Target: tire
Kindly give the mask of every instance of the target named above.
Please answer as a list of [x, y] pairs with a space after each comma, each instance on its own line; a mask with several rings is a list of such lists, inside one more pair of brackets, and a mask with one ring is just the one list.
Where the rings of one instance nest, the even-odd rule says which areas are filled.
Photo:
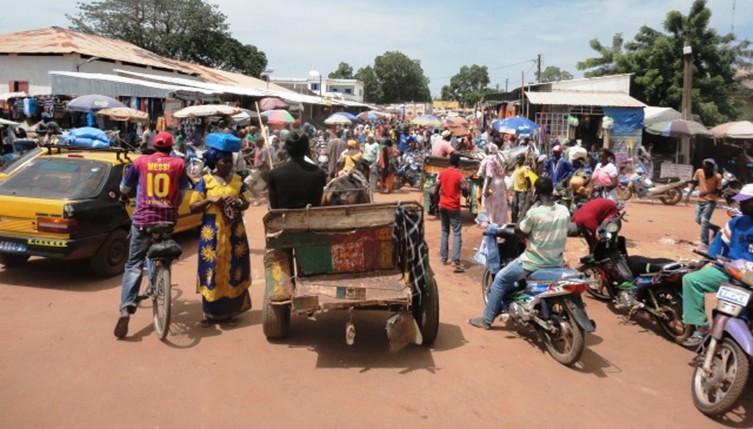
[[[701, 366], [697, 366], [694, 370], [691, 383], [691, 392], [694, 404], [698, 410], [709, 416], [716, 416], [724, 413], [733, 407], [742, 394], [747, 383], [750, 369], [750, 360], [737, 343], [729, 337], [725, 337], [722, 341], [718, 343], [712, 363], [713, 379], [719, 379], [724, 378], [725, 380], [719, 382], [722, 392], [715, 389], [712, 394], [711, 387], [706, 384], [708, 380]], [[722, 361], [726, 361], [726, 368], [720, 368]], [[701, 355], [699, 359], [702, 363], [704, 355]]]
[[600, 269], [592, 265], [587, 265], [578, 268], [578, 270], [585, 274], [587, 278], [595, 281], [595, 283], [589, 284], [586, 289], [590, 295], [598, 300], [606, 302], [612, 301], [609, 292], [608, 287]]
[[576, 323], [561, 303], [555, 305], [560, 307], [560, 311], [552, 315], [551, 320], [560, 325], [559, 335], [555, 338], [550, 332], [544, 331], [544, 339], [546, 348], [549, 354], [558, 362], [566, 366], [569, 366], [579, 361], [585, 348], [585, 337], [583, 329]]
[[156, 334], [160, 340], [164, 340], [169, 332], [171, 313], [171, 272], [169, 267], [162, 262], [158, 262], [154, 264], [154, 271], [152, 275], [152, 294], [153, 321]]
[[666, 191], [665, 195], [659, 197], [663, 204], [668, 205], [675, 205], [682, 200], [682, 194], [679, 190], [675, 188], [676, 189], [670, 189]]
[[617, 197], [619, 200], [626, 201], [630, 200], [633, 194], [632, 188], [628, 186], [624, 186], [626, 187], [618, 187], [617, 192]]
[[272, 305], [266, 297], [265, 297], [262, 309], [262, 326], [264, 335], [268, 339], [280, 339], [288, 336], [290, 321], [290, 305]]
[[482, 277], [481, 282], [481, 286], [482, 298], [485, 306], [488, 302], [489, 294], [491, 290], [491, 286], [493, 282], [494, 277], [489, 270], [485, 268]]
[[429, 345], [433, 344], [438, 334], [439, 322], [439, 305], [438, 288], [435, 279], [432, 277], [428, 290], [421, 297], [421, 304], [413, 306], [413, 315], [417, 322], [423, 338], [423, 345]]
[[127, 232], [119, 228], [111, 233], [97, 250], [90, 260], [90, 265], [93, 272], [98, 275], [104, 277], [111, 277], [122, 273], [128, 257], [129, 249], [129, 242]]
[[0, 263], [7, 268], [16, 268], [22, 266], [27, 262], [31, 255], [14, 254], [6, 253], [0, 253]]
[[692, 331], [689, 326], [684, 324], [682, 320], [682, 302], [681, 297], [674, 295], [671, 291], [665, 290], [658, 290], [656, 297], [659, 304], [659, 311], [668, 316], [668, 319], [655, 317], [663, 335], [669, 340], [678, 344], [681, 344], [691, 335]]

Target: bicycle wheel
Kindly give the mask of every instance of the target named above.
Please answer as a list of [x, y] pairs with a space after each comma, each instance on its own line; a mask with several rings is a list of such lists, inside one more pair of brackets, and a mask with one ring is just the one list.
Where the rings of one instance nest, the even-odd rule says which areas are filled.
[[153, 321], [156, 335], [162, 340], [165, 339], [169, 331], [171, 311], [171, 274], [169, 266], [160, 261], [154, 264], [153, 269], [152, 280]]

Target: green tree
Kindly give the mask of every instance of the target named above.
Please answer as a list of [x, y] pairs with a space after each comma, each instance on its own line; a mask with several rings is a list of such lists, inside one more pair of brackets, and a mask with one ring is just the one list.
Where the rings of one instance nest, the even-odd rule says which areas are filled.
[[373, 66], [369, 66], [359, 69], [355, 77], [364, 83], [364, 101], [375, 103], [390, 103], [410, 101], [431, 101], [431, 95], [428, 85], [430, 80], [425, 77], [420, 61], [411, 59], [400, 52], [394, 51], [389, 51], [375, 58]]
[[353, 67], [349, 64], [345, 62], [340, 62], [338, 67], [334, 72], [329, 73], [328, 77], [334, 79], [353, 79], [354, 77], [353, 71]]
[[469, 67], [465, 66], [461, 67], [460, 71], [452, 77], [449, 84], [442, 87], [441, 94], [443, 100], [454, 100], [458, 101], [465, 106], [472, 106], [482, 98], [485, 94], [489, 92], [488, 86], [490, 82], [487, 66], [479, 66], [475, 64]]
[[162, 56], [258, 77], [266, 67], [267, 61], [265, 54], [252, 45], [245, 45], [230, 36], [226, 16], [219, 11], [218, 7], [203, 0], [101, 0], [77, 3], [78, 13], [74, 15], [66, 15], [70, 22], [73, 30], [126, 41]]
[[711, 13], [704, 0], [695, 0], [687, 16], [677, 11], [669, 12], [663, 24], [663, 32], [645, 26], [640, 29], [633, 41], [623, 44], [620, 34], [615, 36], [615, 42], [619, 38], [620, 43], [613, 43], [612, 48], [605, 48], [596, 40], [591, 40], [591, 47], [601, 55], [578, 63], [577, 68], [587, 70], [586, 77], [618, 73], [635, 73], [631, 92], [635, 97], [650, 105], [674, 107], [679, 110], [682, 98], [683, 76], [682, 49], [687, 39], [692, 47], [693, 86], [692, 97], [692, 109], [707, 126], [738, 119], [739, 113], [735, 100], [730, 94], [741, 91], [740, 82], [734, 79], [737, 69], [750, 66], [753, 53], [749, 40], [737, 41], [734, 34], [720, 35], [716, 30], [709, 28]]
[[567, 71], [563, 70], [558, 67], [554, 66], [547, 66], [541, 73], [540, 81], [543, 83], [550, 82], [565, 80], [569, 80], [573, 79], [573, 75]]

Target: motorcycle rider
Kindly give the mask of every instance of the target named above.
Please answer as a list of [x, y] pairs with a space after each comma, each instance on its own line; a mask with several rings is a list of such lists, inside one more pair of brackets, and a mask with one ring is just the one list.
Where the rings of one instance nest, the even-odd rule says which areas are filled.
[[688, 193], [685, 200], [686, 205], [692, 192], [697, 184], [699, 187], [698, 199], [695, 210], [695, 220], [701, 227], [700, 235], [702, 248], [708, 248], [709, 242], [709, 231], [711, 231], [713, 238], [720, 229], [720, 227], [711, 223], [711, 218], [716, 207], [717, 200], [721, 194], [722, 182], [722, 178], [720, 174], [716, 172], [716, 164], [713, 158], [707, 158], [703, 160], [702, 167], [696, 171], [692, 179]]
[[514, 230], [519, 237], [528, 237], [526, 249], [516, 260], [511, 262], [496, 274], [492, 285], [487, 304], [482, 317], [469, 319], [468, 323], [472, 326], [484, 329], [490, 329], [495, 318], [504, 311], [506, 306], [502, 302], [503, 298], [512, 291], [516, 283], [538, 269], [563, 266], [563, 254], [566, 243], [570, 214], [567, 208], [554, 202], [552, 198], [553, 194], [553, 183], [551, 179], [546, 177], [542, 177], [535, 181], [534, 187], [540, 204], [530, 209]]
[[[708, 330], [708, 321], [705, 311], [705, 305], [704, 294], [718, 291], [722, 282], [729, 281], [729, 276], [725, 271], [714, 266], [685, 275], [682, 280], [683, 288], [683, 320], [685, 324], [696, 326], [696, 331], [682, 344], [687, 347], [696, 347], [702, 343]], [[753, 184], [746, 184], [734, 198], [739, 202], [742, 215], [732, 218], [715, 238], [707, 253], [712, 256], [721, 255], [733, 260], [742, 259], [753, 262]]]
[[617, 203], [607, 198], [594, 198], [587, 202], [573, 213], [572, 218], [573, 223], [577, 226], [579, 231], [588, 244], [590, 252], [593, 252], [597, 243], [596, 232], [599, 227], [605, 222], [620, 215]]
[[556, 187], [560, 185], [564, 185], [567, 180], [571, 177], [574, 171], [573, 165], [568, 160], [563, 157], [564, 147], [558, 144], [553, 147], [552, 152], [552, 157], [547, 160], [543, 168], [543, 170], [547, 176], [551, 178]]

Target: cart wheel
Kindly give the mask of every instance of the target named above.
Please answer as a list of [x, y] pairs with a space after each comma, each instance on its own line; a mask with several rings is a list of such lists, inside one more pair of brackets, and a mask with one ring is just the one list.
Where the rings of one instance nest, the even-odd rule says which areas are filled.
[[262, 309], [262, 322], [263, 332], [267, 339], [277, 339], [284, 338], [289, 333], [290, 315], [290, 305], [274, 305], [265, 297]]
[[438, 288], [435, 280], [432, 276], [429, 286], [423, 293], [420, 298], [416, 297], [416, 303], [421, 299], [420, 304], [415, 304], [413, 308], [414, 317], [418, 323], [423, 339], [423, 345], [432, 345], [437, 336], [439, 325], [439, 305]]

